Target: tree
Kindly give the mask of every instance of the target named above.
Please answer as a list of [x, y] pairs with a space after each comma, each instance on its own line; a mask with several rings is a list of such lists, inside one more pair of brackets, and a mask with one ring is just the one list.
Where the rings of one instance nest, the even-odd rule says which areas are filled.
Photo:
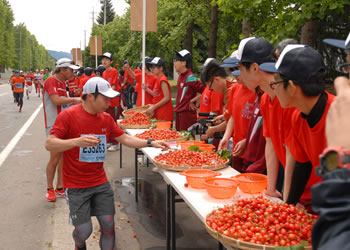
[[106, 24], [107, 24], [113, 21], [115, 17], [115, 12], [113, 8], [113, 6], [111, 0], [101, 0], [101, 5], [102, 3], [101, 9], [98, 15], [97, 21], [99, 25], [103, 25], [104, 23], [104, 11], [105, 9], [104, 4], [106, 4]]

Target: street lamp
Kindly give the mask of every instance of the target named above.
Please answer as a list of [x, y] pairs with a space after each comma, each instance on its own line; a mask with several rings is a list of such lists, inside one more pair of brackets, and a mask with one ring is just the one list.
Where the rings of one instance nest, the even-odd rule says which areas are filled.
[[104, 25], [106, 25], [106, 0], [100, 0], [100, 3], [103, 4], [104, 4]]

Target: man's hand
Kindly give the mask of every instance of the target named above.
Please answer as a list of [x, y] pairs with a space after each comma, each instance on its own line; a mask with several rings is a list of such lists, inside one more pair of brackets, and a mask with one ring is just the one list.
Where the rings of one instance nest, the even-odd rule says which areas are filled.
[[82, 103], [82, 99], [79, 97], [74, 97], [73, 96], [74, 100], [73, 104], [77, 104]]
[[214, 127], [212, 126], [208, 126], [208, 128], [206, 132], [206, 135], [208, 138], [213, 137], [213, 136], [216, 131]]
[[89, 135], [85, 136], [82, 136], [76, 139], [76, 147], [90, 147], [97, 146], [101, 141], [101, 140], [94, 136], [90, 136]]
[[170, 148], [170, 147], [168, 143], [162, 140], [158, 140], [156, 141], [152, 141], [151, 143], [152, 147], [158, 148], [162, 148], [163, 151], [171, 149]]
[[215, 117], [212, 121], [214, 124], [218, 124], [222, 123], [222, 122], [224, 119], [224, 115], [219, 115]]
[[327, 115], [326, 122], [326, 133], [327, 141], [329, 146], [341, 146], [349, 150], [350, 148], [350, 132], [349, 128], [350, 120], [350, 80], [344, 77], [337, 77], [334, 83], [337, 95], [330, 107]]
[[218, 147], [218, 151], [219, 150], [227, 149], [228, 148], [229, 140], [230, 139], [223, 138], [220, 142]]
[[276, 190], [272, 190], [266, 189], [265, 191], [265, 195], [272, 197], [274, 197], [282, 199], [282, 197], [281, 193]]
[[232, 155], [232, 156], [236, 156], [234, 157], [238, 156], [243, 155], [246, 145], [246, 139], [244, 139], [240, 141], [235, 145]]

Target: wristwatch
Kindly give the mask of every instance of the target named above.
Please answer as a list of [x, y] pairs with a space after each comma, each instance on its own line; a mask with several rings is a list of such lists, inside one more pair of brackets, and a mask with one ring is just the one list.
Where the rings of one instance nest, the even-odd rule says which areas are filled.
[[148, 139], [147, 142], [147, 147], [152, 147], [152, 145], [151, 144], [153, 140], [154, 142], [154, 139]]
[[339, 168], [350, 168], [350, 150], [347, 150], [341, 147], [333, 146], [329, 147], [327, 147], [320, 156], [320, 167], [315, 169], [317, 170], [316, 171], [317, 175], [321, 176], [326, 173], [336, 169]]

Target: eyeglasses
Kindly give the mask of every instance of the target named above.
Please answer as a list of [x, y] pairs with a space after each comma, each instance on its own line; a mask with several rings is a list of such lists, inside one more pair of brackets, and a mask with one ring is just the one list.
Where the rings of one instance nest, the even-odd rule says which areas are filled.
[[340, 71], [346, 73], [350, 73], [350, 64], [343, 64], [339, 65], [339, 67]]
[[271, 89], [276, 89], [277, 85], [278, 84], [284, 82], [283, 80], [275, 82], [270, 82], [269, 84]]

